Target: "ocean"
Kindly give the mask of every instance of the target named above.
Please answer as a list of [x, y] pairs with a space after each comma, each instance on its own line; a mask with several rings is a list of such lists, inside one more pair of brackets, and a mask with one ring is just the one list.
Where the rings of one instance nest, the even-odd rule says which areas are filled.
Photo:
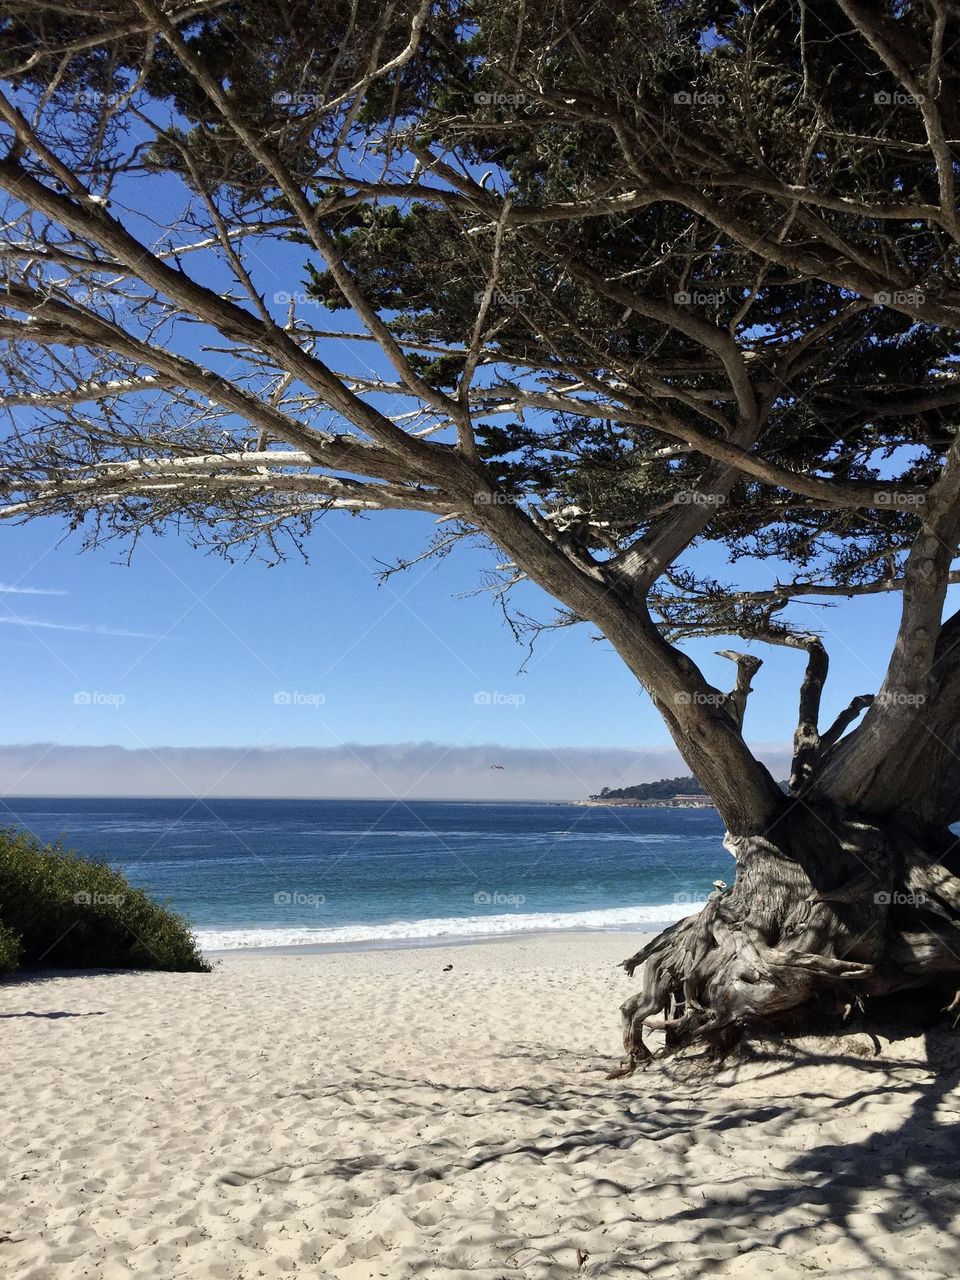
[[136, 885], [171, 904], [188, 918], [205, 950], [294, 946], [416, 945], [548, 930], [658, 928], [689, 913], [708, 895], [713, 879], [733, 880], [733, 861], [721, 844], [723, 825], [714, 810], [599, 808], [557, 804], [244, 799], [226, 800], [7, 798], [5, 822], [114, 865]]

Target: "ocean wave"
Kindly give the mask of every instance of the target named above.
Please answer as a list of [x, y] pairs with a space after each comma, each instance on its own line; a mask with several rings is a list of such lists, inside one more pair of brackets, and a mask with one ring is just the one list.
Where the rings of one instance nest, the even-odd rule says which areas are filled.
[[526, 933], [567, 930], [642, 930], [644, 926], [662, 927], [700, 909], [705, 901], [682, 903], [664, 903], [576, 912], [537, 913], [433, 918], [368, 923], [325, 928], [285, 927], [214, 929], [198, 928], [195, 932], [200, 946], [205, 951], [330, 945], [347, 946], [358, 944], [414, 942], [445, 939], [452, 941]]

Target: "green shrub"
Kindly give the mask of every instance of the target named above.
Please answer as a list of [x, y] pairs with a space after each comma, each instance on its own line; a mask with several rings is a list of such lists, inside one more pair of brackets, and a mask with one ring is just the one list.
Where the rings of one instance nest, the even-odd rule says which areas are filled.
[[0, 975], [14, 972], [19, 968], [22, 948], [19, 936], [0, 922]]
[[186, 921], [167, 906], [151, 900], [143, 890], [131, 887], [122, 874], [103, 863], [91, 861], [58, 846], [43, 846], [29, 833], [0, 829], [0, 973], [18, 966], [60, 968], [124, 968], [204, 972], [208, 970]]

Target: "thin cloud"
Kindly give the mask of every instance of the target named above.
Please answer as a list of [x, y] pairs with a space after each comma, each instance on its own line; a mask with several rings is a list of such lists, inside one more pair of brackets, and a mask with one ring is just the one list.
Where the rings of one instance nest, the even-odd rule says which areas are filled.
[[12, 617], [1, 617], [0, 624], [18, 626], [30, 629], [44, 629], [82, 633], [96, 635], [129, 638], [138, 638], [155, 640], [161, 638], [155, 635], [119, 628], [115, 628], [94, 624], [75, 624], [59, 623], [30, 618]]
[[37, 596], [66, 596], [68, 592], [62, 589], [58, 589], [20, 586], [11, 584], [0, 583], [0, 594], [11, 594]]

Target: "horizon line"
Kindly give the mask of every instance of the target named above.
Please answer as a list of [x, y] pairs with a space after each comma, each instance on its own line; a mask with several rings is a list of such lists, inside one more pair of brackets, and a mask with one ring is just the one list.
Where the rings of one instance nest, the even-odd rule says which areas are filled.
[[30, 793], [8, 792], [0, 795], [0, 801], [19, 799], [47, 800], [52, 799], [81, 800], [89, 799], [176, 800], [202, 802], [209, 800], [310, 801], [342, 801], [380, 803], [385, 801], [431, 803], [466, 803], [491, 804], [524, 803], [551, 805], [580, 802], [571, 801], [515, 797], [511, 799], [479, 798], [475, 797], [385, 796], [381, 797], [352, 795], [326, 796], [290, 795], [280, 796], [267, 794], [257, 795], [212, 795], [121, 793]]

